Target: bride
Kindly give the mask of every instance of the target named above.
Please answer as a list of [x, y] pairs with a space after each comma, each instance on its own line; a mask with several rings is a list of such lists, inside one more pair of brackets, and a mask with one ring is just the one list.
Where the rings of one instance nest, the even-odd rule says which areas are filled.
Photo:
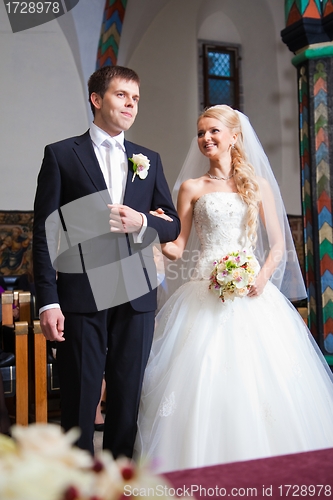
[[[163, 253], [171, 260], [181, 259], [186, 245], [192, 256], [185, 259], [191, 264], [196, 254], [193, 242], [199, 239], [201, 247], [195, 268], [185, 271], [191, 279], [176, 290], [157, 315], [155, 335], [150, 359], [146, 369], [139, 414], [135, 457], [153, 461], [156, 472], [162, 472], [333, 447], [333, 376], [300, 315], [285, 296], [295, 300], [306, 296], [280, 193], [266, 156], [247, 118], [224, 104], [205, 110], [198, 120], [197, 145], [193, 144], [180, 176], [178, 200], [178, 210], [182, 225], [181, 233], [176, 241], [163, 245]], [[191, 233], [192, 221], [198, 238]], [[164, 216], [161, 209], [155, 215]]]

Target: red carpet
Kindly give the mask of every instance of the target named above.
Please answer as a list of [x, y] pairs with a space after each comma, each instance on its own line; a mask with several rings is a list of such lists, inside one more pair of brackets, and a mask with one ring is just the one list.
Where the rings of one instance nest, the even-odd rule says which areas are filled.
[[266, 498], [320, 498], [333, 499], [333, 448], [311, 452], [301, 453], [248, 461], [173, 472], [164, 475], [171, 484], [170, 493], [179, 496], [193, 495], [199, 500], [200, 498], [221, 499], [221, 497]]

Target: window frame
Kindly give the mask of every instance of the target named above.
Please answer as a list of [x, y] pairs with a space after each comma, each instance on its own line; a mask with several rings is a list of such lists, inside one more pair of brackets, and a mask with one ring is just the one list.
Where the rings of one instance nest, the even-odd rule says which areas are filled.
[[[199, 80], [200, 102], [200, 108], [203, 109], [212, 105], [209, 100], [209, 80], [212, 79], [230, 81], [233, 86], [234, 92], [234, 102], [230, 105], [235, 109], [241, 110], [243, 102], [243, 97], [241, 91], [240, 76], [241, 46], [235, 44], [223, 43], [204, 40], [198, 40], [199, 48]], [[215, 75], [209, 75], [208, 70], [208, 51], [213, 51], [219, 53], [226, 53], [231, 55], [232, 70], [233, 76], [228, 77]]]

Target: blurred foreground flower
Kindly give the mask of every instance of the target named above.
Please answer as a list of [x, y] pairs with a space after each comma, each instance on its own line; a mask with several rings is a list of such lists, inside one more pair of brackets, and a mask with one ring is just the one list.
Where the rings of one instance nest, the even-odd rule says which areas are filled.
[[154, 475], [148, 468], [136, 466], [133, 462], [126, 458], [114, 460], [109, 452], [103, 451], [93, 457], [87, 452], [73, 446], [79, 434], [78, 430], [74, 429], [65, 434], [58, 425], [48, 424], [32, 424], [27, 427], [13, 426], [12, 431], [13, 439], [0, 434], [0, 500], [121, 500], [135, 492], [135, 497], [140, 498], [145, 496], [168, 499], [169, 486], [161, 477]]

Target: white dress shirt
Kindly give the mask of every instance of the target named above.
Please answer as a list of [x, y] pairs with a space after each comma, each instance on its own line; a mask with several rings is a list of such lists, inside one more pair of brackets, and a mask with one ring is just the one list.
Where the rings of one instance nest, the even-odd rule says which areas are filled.
[[122, 204], [124, 195], [128, 171], [128, 161], [124, 145], [124, 134], [122, 131], [119, 135], [112, 137], [93, 123], [92, 123], [89, 131], [95, 153], [101, 169], [113, 203]]
[[[123, 204], [124, 195], [128, 172], [128, 160], [124, 144], [124, 131], [118, 135], [113, 137], [93, 123], [92, 123], [89, 131], [95, 153], [101, 169], [113, 203]], [[143, 217], [143, 224], [140, 232], [133, 233], [133, 238], [135, 243], [141, 243], [143, 235], [147, 226], [147, 219], [144, 213], [140, 213]]]

